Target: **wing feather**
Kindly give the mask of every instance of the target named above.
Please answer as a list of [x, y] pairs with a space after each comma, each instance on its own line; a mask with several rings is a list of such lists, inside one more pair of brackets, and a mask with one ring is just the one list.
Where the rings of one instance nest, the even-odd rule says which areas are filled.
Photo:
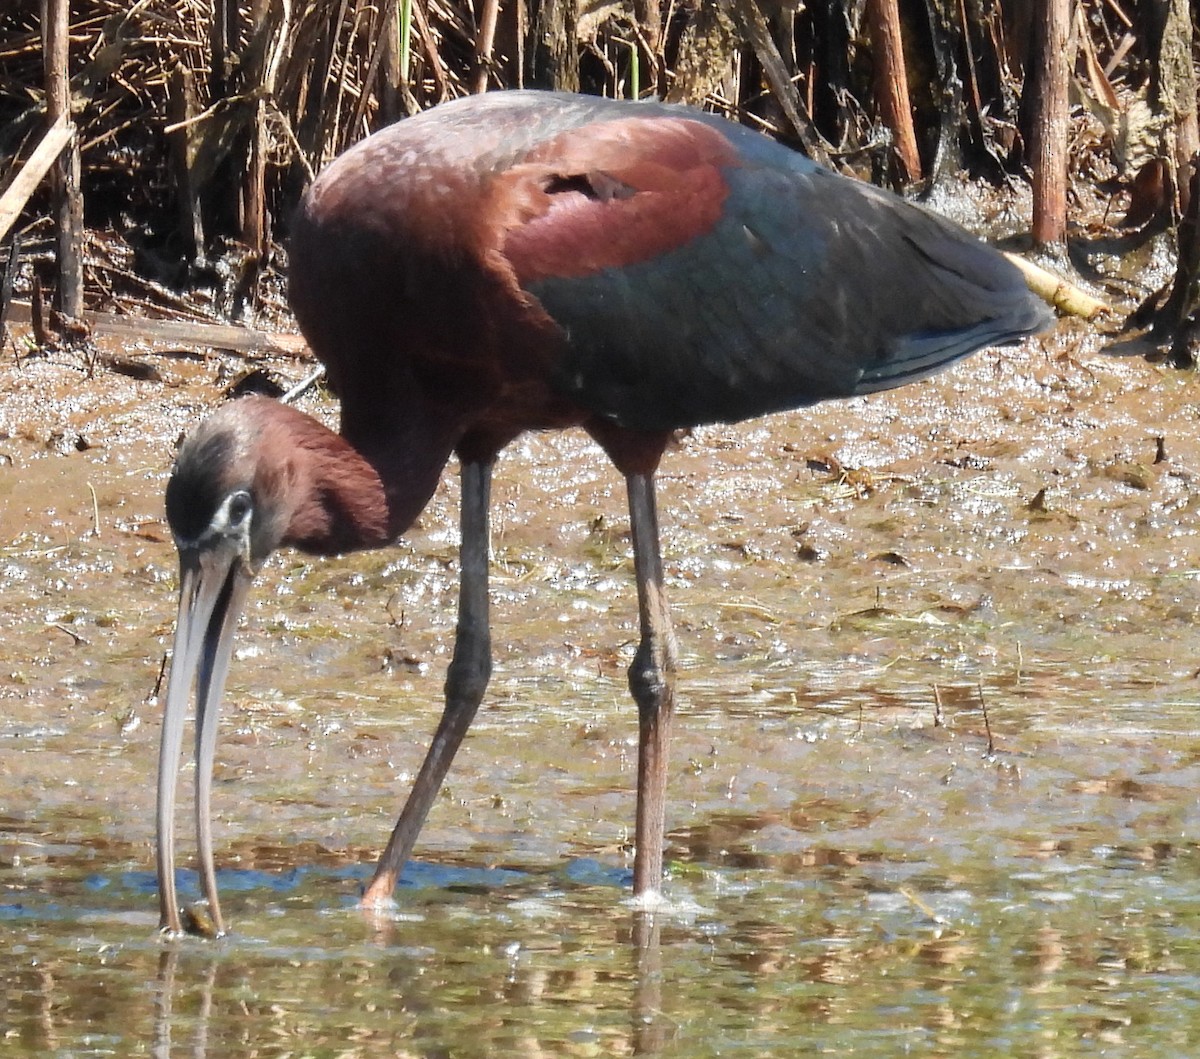
[[571, 399], [627, 427], [660, 430], [745, 418], [823, 400], [890, 388], [927, 376], [983, 346], [1014, 340], [1043, 327], [1050, 315], [1003, 257], [955, 225], [881, 190], [831, 173], [768, 139], [719, 119], [654, 110], [638, 116], [582, 126], [541, 145], [505, 176], [508, 198], [523, 203], [506, 235], [503, 251], [523, 289], [535, 299], [566, 336], [555, 384]]

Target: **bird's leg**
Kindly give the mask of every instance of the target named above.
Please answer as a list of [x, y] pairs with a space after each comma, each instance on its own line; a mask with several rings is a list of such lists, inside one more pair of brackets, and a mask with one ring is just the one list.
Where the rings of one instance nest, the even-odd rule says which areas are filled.
[[360, 904], [364, 907], [374, 907], [389, 902], [398, 879], [459, 746], [475, 716], [490, 676], [491, 668], [488, 589], [488, 513], [492, 464], [491, 460], [463, 463], [461, 471], [461, 512], [460, 589], [455, 646], [445, 685], [445, 708], [431, 744], [406, 803]]
[[674, 707], [675, 644], [663, 582], [653, 473], [627, 475], [627, 485], [639, 605], [640, 643], [629, 671], [629, 685], [639, 711], [639, 747], [634, 896], [657, 891], [661, 885], [669, 740]]

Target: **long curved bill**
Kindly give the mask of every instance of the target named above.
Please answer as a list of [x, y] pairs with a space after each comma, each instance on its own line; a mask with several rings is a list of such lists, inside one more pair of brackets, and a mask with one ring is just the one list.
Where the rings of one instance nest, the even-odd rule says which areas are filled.
[[232, 651], [233, 634], [253, 575], [233, 540], [216, 540], [207, 547], [180, 549], [180, 600], [160, 748], [157, 795], [157, 869], [160, 904], [160, 929], [178, 934], [182, 929], [175, 885], [174, 821], [176, 791], [185, 717], [191, 689], [196, 688], [195, 796], [197, 847], [203, 890], [214, 935], [224, 933], [213, 864], [210, 801], [220, 701]]

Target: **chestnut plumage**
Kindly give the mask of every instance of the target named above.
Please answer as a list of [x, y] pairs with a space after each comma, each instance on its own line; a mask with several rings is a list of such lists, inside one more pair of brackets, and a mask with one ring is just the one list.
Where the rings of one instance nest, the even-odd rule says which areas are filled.
[[173, 815], [183, 718], [193, 684], [197, 695], [197, 827], [202, 876], [216, 930], [223, 930], [213, 870], [208, 798], [219, 703], [239, 609], [260, 562], [283, 544], [324, 556], [385, 545], [405, 531], [427, 502], [452, 454], [462, 464], [462, 535], [458, 624], [442, 720], [363, 902], [387, 902], [450, 763], [479, 706], [490, 670], [487, 576], [488, 495], [493, 458], [523, 430], [583, 426], [627, 479], [642, 638], [628, 677], [640, 718], [634, 890], [641, 895], [657, 889], [661, 876], [667, 753], [674, 700], [675, 649], [663, 587], [653, 476], [672, 431], [894, 387], [923, 377], [984, 346], [1017, 340], [1046, 326], [1051, 316], [1005, 259], [958, 227], [880, 190], [837, 176], [753, 131], [691, 109], [539, 92], [501, 92], [450, 102], [376, 133], [333, 162], [308, 190], [294, 221], [290, 251], [290, 295], [295, 314], [341, 402], [340, 434], [270, 399], [246, 397], [215, 412], [182, 446], [167, 493], [167, 513], [181, 557], [180, 607], [159, 768], [158, 859], [162, 925], [181, 929], [174, 887]]

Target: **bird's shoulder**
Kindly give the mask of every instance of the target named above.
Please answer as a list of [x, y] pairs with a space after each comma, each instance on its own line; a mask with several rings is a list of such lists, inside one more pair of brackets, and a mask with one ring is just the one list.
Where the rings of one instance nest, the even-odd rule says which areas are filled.
[[[746, 177], [760, 170], [790, 183], [803, 180], [817, 169], [810, 161], [729, 121], [686, 108], [644, 104], [629, 104], [619, 109], [599, 111], [592, 119], [547, 135], [493, 174], [482, 211], [499, 250], [523, 287], [548, 278], [583, 277], [649, 260], [689, 245], [712, 232], [736, 199], [746, 193]], [[743, 175], [740, 181], [730, 179], [735, 170]]]

